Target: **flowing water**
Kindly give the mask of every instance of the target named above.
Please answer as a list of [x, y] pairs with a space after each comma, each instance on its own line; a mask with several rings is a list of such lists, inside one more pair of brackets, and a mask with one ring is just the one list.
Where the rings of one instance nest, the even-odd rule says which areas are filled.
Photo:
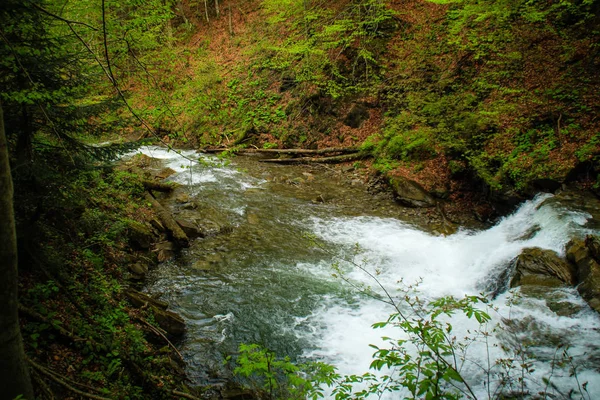
[[[169, 179], [181, 183], [190, 198], [169, 203], [175, 213], [195, 220], [216, 234], [195, 241], [174, 259], [160, 265], [152, 274], [147, 291], [161, 296], [188, 321], [188, 332], [181, 346], [191, 374], [199, 383], [214, 383], [228, 375], [228, 367], [223, 365], [224, 356], [235, 352], [239, 343], [258, 343], [295, 360], [321, 360], [335, 365], [342, 374], [367, 372], [373, 351], [369, 344], [383, 345], [380, 336], [403, 337], [397, 329], [373, 330], [371, 324], [387, 319], [393, 308], [355, 289], [355, 285], [371, 286], [377, 293], [377, 282], [354, 264], [360, 264], [394, 295], [401, 281], [409, 284], [419, 281], [420, 296], [431, 299], [447, 295], [461, 296], [495, 292], [490, 330], [499, 325], [486, 344], [478, 342], [471, 345], [461, 373], [469, 379], [479, 398], [488, 398], [486, 378], [481, 366], [492, 365], [492, 387], [502, 368], [493, 366], [496, 359], [507, 358], [501, 347], [524, 346], [536, 359], [528, 384], [533, 393], [544, 389], [543, 377], [552, 377], [552, 381], [564, 393], [585, 383], [591, 398], [600, 398], [600, 319], [571, 288], [506, 290], [510, 261], [525, 248], [535, 246], [563, 253], [568, 239], [598, 230], [588, 213], [549, 195], [538, 196], [489, 229], [461, 230], [447, 237], [431, 233], [432, 222], [421, 218], [383, 198], [372, 198], [361, 185], [343, 185], [338, 174], [326, 169], [264, 165], [247, 158], [237, 158], [229, 166], [211, 157], [184, 151], [185, 156], [202, 161], [193, 163], [177, 154], [157, 148], [143, 148], [142, 152], [159, 159], [178, 172]], [[451, 321], [459, 339], [477, 326], [471, 321], [457, 315]], [[566, 349], [572, 360], [565, 369], [553, 368], [551, 362]], [[353, 285], [349, 285], [334, 275], [333, 264]]]

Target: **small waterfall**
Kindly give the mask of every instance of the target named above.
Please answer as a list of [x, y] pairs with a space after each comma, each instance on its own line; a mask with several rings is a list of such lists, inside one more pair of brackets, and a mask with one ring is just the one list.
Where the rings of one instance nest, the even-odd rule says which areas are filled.
[[[513, 214], [504, 218], [492, 228], [478, 232], [464, 230], [447, 237], [429, 235], [397, 220], [364, 217], [354, 218], [312, 219], [312, 229], [321, 239], [341, 245], [340, 259], [350, 254], [391, 293], [403, 282], [407, 284], [421, 282], [418, 287], [420, 296], [431, 299], [449, 295], [460, 298], [465, 295], [475, 295], [498, 287], [498, 279], [504, 279], [500, 286], [508, 287], [510, 261], [520, 254], [524, 248], [538, 247], [564, 254], [564, 247], [571, 237], [589, 233], [585, 227], [589, 214], [565, 209], [550, 201], [551, 195], [541, 195], [525, 203]], [[582, 301], [574, 288], [562, 288], [540, 293], [536, 296], [522, 295], [519, 290], [502, 293], [495, 300], [488, 330], [498, 329], [487, 344], [475, 343], [471, 346], [463, 372], [482, 399], [488, 397], [482, 365], [494, 365], [494, 360], [510, 357], [500, 347], [505, 346], [529, 346], [527, 350], [535, 360], [535, 371], [529, 378], [530, 390], [544, 390], [542, 377], [553, 375], [553, 382], [562, 389], [577, 386], [568, 369], [560, 372], [552, 370], [551, 361], [557, 353], [557, 346], [569, 347], [568, 353], [579, 366], [579, 380], [588, 382], [587, 388], [590, 393], [600, 393], [600, 375], [597, 370], [600, 341], [600, 318]], [[357, 295], [353, 302], [345, 303], [335, 298], [327, 298], [309, 319], [313, 328], [308, 336], [317, 346], [304, 354], [308, 357], [324, 360], [338, 366], [343, 374], [361, 374], [367, 371], [373, 351], [369, 344], [385, 346], [380, 337], [402, 338], [404, 334], [391, 328], [372, 330], [369, 325], [385, 320], [394, 309], [372, 298]], [[373, 278], [351, 263], [342, 264], [347, 278], [356, 283], [377, 288]], [[468, 335], [478, 324], [456, 314], [451, 321], [458, 338]], [[569, 316], [559, 316], [549, 308], [549, 302], [560, 301], [581, 310]], [[519, 302], [512, 299], [521, 294]], [[491, 368], [498, 373], [501, 368]]]

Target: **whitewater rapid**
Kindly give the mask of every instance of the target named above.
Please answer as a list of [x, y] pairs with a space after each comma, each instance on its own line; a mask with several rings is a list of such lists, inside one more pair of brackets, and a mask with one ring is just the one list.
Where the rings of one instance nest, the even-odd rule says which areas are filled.
[[[511, 278], [506, 272], [512, 260], [525, 248], [538, 247], [564, 254], [565, 246], [570, 239], [592, 232], [585, 227], [589, 214], [565, 209], [549, 201], [553, 196], [545, 194], [525, 203], [513, 214], [503, 219], [490, 229], [478, 232], [465, 230], [446, 237], [428, 234], [397, 220], [365, 217], [352, 218], [312, 219], [312, 231], [323, 240], [339, 244], [343, 249], [338, 255], [341, 260], [351, 254], [354, 261], [341, 264], [348, 280], [380, 292], [379, 283], [394, 296], [396, 288], [418, 283], [418, 295], [429, 300], [444, 296], [491, 295], [490, 290], [508, 284], [497, 280]], [[552, 359], [567, 349], [574, 365], [579, 365], [578, 378], [580, 382], [586, 382], [589, 393], [600, 394], [600, 375], [597, 368], [600, 340], [600, 321], [597, 314], [588, 307], [574, 288], [550, 289], [539, 297], [522, 296], [519, 288], [503, 292], [493, 300], [493, 307], [481, 306], [493, 319], [484, 328], [492, 334], [486, 342], [480, 341], [471, 345], [461, 372], [480, 398], [488, 398], [487, 385], [498, 386], [503, 369], [494, 363], [498, 360], [514, 357], [524, 351], [530, 356], [533, 372], [527, 374], [527, 390], [535, 393], [548, 389], [542, 378], [552, 376], [552, 382], [566, 392], [578, 385], [569, 368], [559, 371], [551, 366]], [[367, 296], [357, 296], [351, 305], [330, 297], [304, 323], [314, 328], [306, 334], [317, 346], [304, 355], [310, 359], [320, 359], [337, 366], [343, 375], [365, 373], [372, 359], [373, 350], [369, 345], [386, 346], [382, 336], [406, 340], [406, 335], [397, 328], [371, 329], [370, 324], [386, 320], [394, 308]], [[472, 337], [479, 324], [457, 313], [451, 320], [456, 338]], [[559, 316], [548, 307], [547, 300], [553, 298], [576, 305], [581, 310], [570, 316]], [[486, 367], [492, 371], [491, 382], [487, 382]], [[395, 299], [402, 308], [402, 298]], [[503, 351], [502, 346], [515, 351]], [[398, 398], [396, 393], [388, 398]], [[305, 266], [309, 270], [316, 266]]]

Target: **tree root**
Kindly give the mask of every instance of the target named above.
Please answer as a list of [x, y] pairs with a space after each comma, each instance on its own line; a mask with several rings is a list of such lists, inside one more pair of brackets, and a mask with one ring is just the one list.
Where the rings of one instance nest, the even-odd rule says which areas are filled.
[[93, 394], [75, 388], [64, 381], [63, 379], [59, 378], [57, 374], [46, 368], [36, 363], [32, 360], [28, 358], [28, 362], [40, 373], [72, 392], [77, 394], [81, 396], [97, 400], [111, 400], [111, 399]]

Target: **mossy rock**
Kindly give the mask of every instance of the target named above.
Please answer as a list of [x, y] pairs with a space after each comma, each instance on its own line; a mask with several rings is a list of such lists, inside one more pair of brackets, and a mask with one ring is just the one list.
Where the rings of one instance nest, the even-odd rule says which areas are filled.
[[409, 179], [399, 176], [388, 176], [388, 182], [392, 189], [396, 200], [403, 205], [410, 207], [432, 207], [436, 205], [436, 200], [418, 183]]
[[129, 240], [132, 246], [142, 249], [146, 250], [150, 248], [152, 244], [155, 240], [155, 236], [151, 228], [143, 224], [136, 221], [128, 221], [127, 226], [128, 230], [128, 234]]
[[528, 285], [547, 286], [552, 287], [564, 285], [573, 285], [575, 282], [575, 271], [572, 265], [560, 257], [556, 252], [539, 248], [529, 248], [523, 250], [521, 254], [514, 260], [515, 273], [509, 286], [514, 287], [524, 285]]

